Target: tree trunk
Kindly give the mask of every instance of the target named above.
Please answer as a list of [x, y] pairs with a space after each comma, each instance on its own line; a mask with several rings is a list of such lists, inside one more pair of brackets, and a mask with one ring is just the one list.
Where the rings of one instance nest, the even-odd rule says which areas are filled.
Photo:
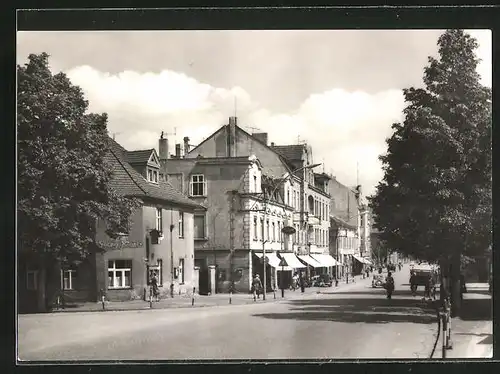
[[459, 314], [461, 306], [461, 297], [462, 299], [461, 290], [460, 277], [461, 271], [460, 254], [453, 256], [451, 264], [450, 272], [451, 278], [450, 277], [451, 285], [450, 283], [451, 291], [451, 298], [452, 316], [456, 316]]
[[45, 259], [42, 257], [39, 268], [37, 282], [37, 311], [42, 313], [47, 311], [46, 302], [46, 266]]

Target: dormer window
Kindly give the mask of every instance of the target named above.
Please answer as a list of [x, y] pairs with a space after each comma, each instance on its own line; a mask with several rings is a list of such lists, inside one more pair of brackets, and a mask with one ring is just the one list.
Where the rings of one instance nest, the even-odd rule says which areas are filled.
[[148, 167], [147, 170], [147, 180], [150, 182], [154, 183], [158, 183], [159, 179], [159, 171], [153, 168]]

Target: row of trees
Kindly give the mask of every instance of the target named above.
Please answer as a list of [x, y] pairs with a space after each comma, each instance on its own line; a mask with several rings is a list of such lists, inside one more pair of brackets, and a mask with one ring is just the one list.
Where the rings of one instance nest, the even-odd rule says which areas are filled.
[[452, 303], [455, 313], [459, 308], [460, 257], [484, 255], [491, 244], [492, 222], [491, 126], [492, 122], [491, 90], [480, 83], [480, 77], [476, 69], [479, 61], [475, 53], [478, 46], [477, 41], [462, 30], [448, 30], [438, 39], [439, 59], [430, 57], [423, 76], [424, 88], [405, 88], [404, 122], [392, 124], [393, 134], [387, 141], [388, 152], [380, 157], [385, 175], [369, 202], [376, 217], [375, 227], [381, 231], [380, 236], [385, 246], [392, 250], [421, 259], [440, 263], [443, 276], [451, 280]]
[[45, 294], [47, 271], [56, 262], [64, 264], [78, 263], [95, 251], [101, 250], [95, 244], [96, 222], [99, 218], [107, 223], [107, 234], [114, 238], [121, 231], [126, 230], [127, 221], [132, 211], [138, 204], [137, 200], [121, 195], [111, 188], [112, 173], [104, 158], [108, 150], [107, 114], [87, 113], [88, 105], [80, 88], [72, 84], [63, 72], [53, 75], [49, 68], [48, 55], [44, 53], [39, 55], [30, 55], [25, 66], [17, 66], [18, 89], [17, 104], [18, 155], [18, 250], [21, 255], [33, 258], [40, 264], [38, 284], [39, 294], [39, 309], [44, 310], [51, 295]]

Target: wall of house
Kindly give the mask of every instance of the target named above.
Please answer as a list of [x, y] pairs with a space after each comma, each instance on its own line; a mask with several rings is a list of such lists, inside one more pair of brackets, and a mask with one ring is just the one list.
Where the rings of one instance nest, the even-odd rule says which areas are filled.
[[[147, 264], [154, 266], [158, 264], [159, 259], [162, 263], [160, 293], [165, 294], [169, 293], [172, 280], [171, 254], [173, 250], [173, 259], [174, 277], [173, 281], [175, 294], [190, 292], [193, 286], [194, 274], [194, 266], [193, 211], [184, 211], [184, 238], [179, 238], [179, 209], [150, 203], [146, 203], [143, 207], [137, 210], [132, 216], [128, 242], [122, 246], [117, 241], [113, 241], [104, 234], [101, 226], [97, 241], [102, 242], [108, 248], [106, 252], [96, 258], [96, 273], [98, 290], [104, 289], [108, 300], [126, 300], [143, 298], [147, 290]], [[131, 287], [120, 289], [112, 289], [107, 275], [109, 260], [130, 260], [132, 265], [131, 276]], [[156, 227], [156, 207], [162, 207], [162, 216], [164, 239], [158, 244], [152, 244], [148, 233]], [[184, 283], [176, 273], [175, 268], [179, 269], [180, 259], [184, 259]], [[170, 224], [175, 225], [171, 234], [170, 230]], [[149, 247], [149, 259], [147, 255], [147, 247]]]
[[328, 183], [328, 191], [331, 196], [330, 205], [330, 214], [331, 214], [353, 225], [357, 226], [358, 207], [355, 192], [348, 187], [344, 185], [334, 178]]

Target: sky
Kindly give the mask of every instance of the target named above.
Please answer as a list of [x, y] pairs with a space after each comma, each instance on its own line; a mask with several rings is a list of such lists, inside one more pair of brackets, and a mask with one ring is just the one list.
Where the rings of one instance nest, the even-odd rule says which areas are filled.
[[[48, 52], [53, 73], [64, 71], [74, 83], [83, 89], [91, 112], [108, 113], [108, 129], [117, 141], [129, 150], [157, 147], [159, 135], [163, 130], [167, 135], [171, 149], [187, 135], [195, 146], [227, 122], [229, 116], [237, 115], [240, 126], [249, 132], [268, 132], [269, 141], [281, 145], [305, 141], [312, 147], [314, 162], [324, 164], [322, 171], [333, 174], [341, 183], [351, 186], [361, 183], [365, 195], [371, 195], [384, 174], [377, 156], [386, 152], [385, 139], [391, 136], [391, 125], [402, 120], [403, 88], [422, 86], [423, 70], [430, 56], [437, 56], [437, 39], [444, 30], [342, 30], [252, 31], [239, 30], [235, 31], [167, 31], [17, 32], [17, 64], [25, 64], [29, 53]], [[477, 54], [482, 61], [478, 67], [483, 84], [491, 87], [492, 73], [491, 34], [490, 30], [470, 30], [479, 43]]]

